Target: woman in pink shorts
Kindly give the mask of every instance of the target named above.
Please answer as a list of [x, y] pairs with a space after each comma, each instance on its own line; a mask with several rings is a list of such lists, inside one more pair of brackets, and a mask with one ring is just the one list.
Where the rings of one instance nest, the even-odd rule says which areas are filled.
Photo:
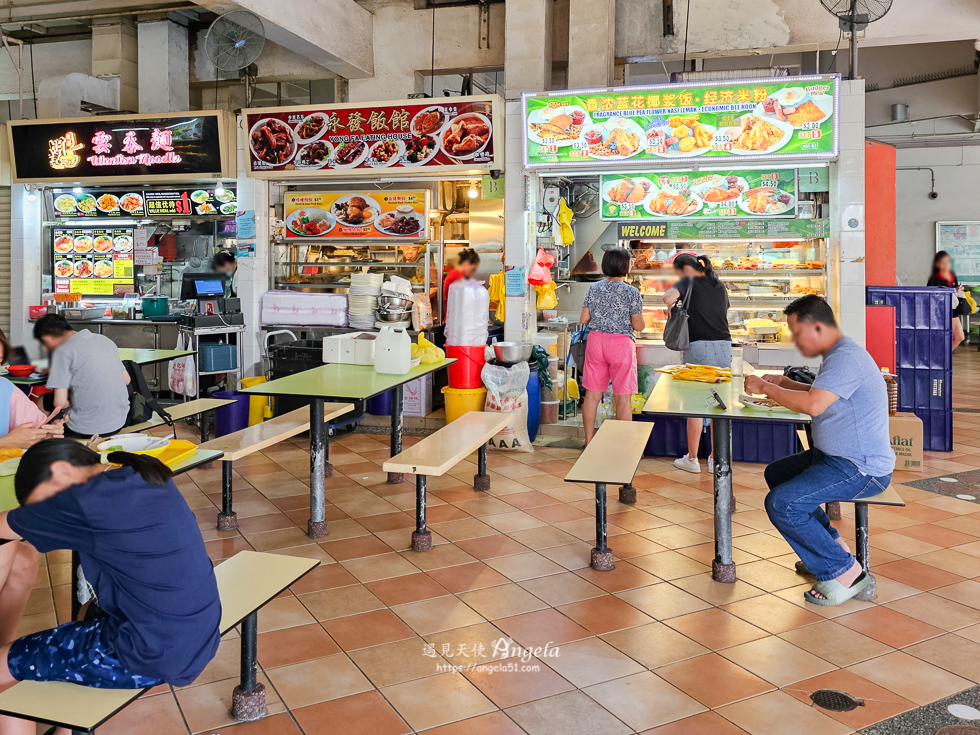
[[631, 396], [637, 392], [637, 367], [635, 347], [635, 332], [644, 330], [641, 298], [638, 290], [624, 281], [630, 270], [632, 257], [630, 251], [617, 247], [606, 251], [602, 260], [602, 272], [607, 278], [591, 286], [586, 296], [580, 322], [590, 328], [586, 349], [583, 382], [586, 393], [583, 410], [586, 444], [590, 442], [595, 431], [597, 408], [603, 394], [612, 382], [617, 420], [631, 421]]

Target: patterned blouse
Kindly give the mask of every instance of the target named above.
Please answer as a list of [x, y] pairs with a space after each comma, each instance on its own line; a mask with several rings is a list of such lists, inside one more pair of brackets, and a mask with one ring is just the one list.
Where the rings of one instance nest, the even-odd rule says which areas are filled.
[[587, 292], [583, 306], [590, 311], [589, 329], [610, 334], [623, 334], [635, 339], [631, 316], [642, 313], [642, 301], [638, 289], [622, 281], [602, 280], [592, 285]]

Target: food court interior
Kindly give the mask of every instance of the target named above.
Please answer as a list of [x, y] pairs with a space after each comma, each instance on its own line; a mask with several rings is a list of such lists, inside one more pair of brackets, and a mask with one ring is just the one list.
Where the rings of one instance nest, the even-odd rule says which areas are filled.
[[[112, 391], [107, 374], [69, 385], [66, 424], [119, 477], [119, 450], [157, 457], [173, 475], [171, 502], [215, 572], [220, 641], [187, 679], [112, 690], [45, 681], [0, 675], [0, 732], [153, 735], [583, 735], [594, 732], [651, 735], [978, 735], [980, 728], [980, 338], [980, 211], [974, 193], [980, 170], [980, 8], [968, 0], [926, 5], [874, 0], [709, 5], [688, 0], [325, 0], [284, 15], [273, 5], [18, 0], [0, 18], [0, 363], [0, 405], [10, 404], [10, 426], [0, 437], [0, 511], [14, 520], [41, 430], [16, 434], [25, 410], [54, 415], [62, 406], [57, 373], [86, 374], [64, 346], [37, 340], [51, 324], [103, 336], [99, 355], [126, 363], [131, 407], [124, 429], [72, 429], [72, 411]], [[875, 491], [826, 505], [827, 516], [859, 566], [861, 591], [832, 606], [793, 546], [773, 523], [769, 464], [828, 441], [822, 415], [783, 405], [750, 380], [767, 373], [809, 383], [829, 362], [807, 347], [786, 307], [816, 295], [828, 303], [842, 332], [867, 354], [861, 378], [881, 400], [849, 421], [859, 436], [876, 420], [896, 469]], [[0, 646], [84, 618], [127, 622], [116, 595], [133, 580], [126, 557], [106, 575], [100, 529], [91, 548], [60, 539], [39, 560], [18, 604], [18, 552], [0, 551]], [[689, 367], [669, 305], [686, 255], [702, 257], [726, 290], [724, 365]], [[636, 388], [586, 391], [596, 343], [609, 336], [625, 339], [636, 359]], [[611, 293], [629, 293], [631, 322], [620, 335], [601, 334], [612, 313]], [[629, 291], [594, 290], [624, 248]], [[141, 633], [168, 631], [164, 612], [149, 604]], [[705, 419], [697, 448], [689, 445], [691, 419]], [[168, 648], [189, 657], [195, 644], [176, 636]], [[103, 655], [122, 643], [103, 632]]]

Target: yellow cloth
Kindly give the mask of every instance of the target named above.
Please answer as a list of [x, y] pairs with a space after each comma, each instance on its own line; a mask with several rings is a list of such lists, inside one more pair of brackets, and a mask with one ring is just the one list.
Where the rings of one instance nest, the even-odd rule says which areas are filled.
[[496, 320], [504, 321], [506, 292], [505, 287], [505, 273], [501, 271], [490, 275], [488, 282], [488, 289], [490, 296], [490, 300], [497, 303]]
[[537, 294], [537, 298], [536, 309], [553, 309], [557, 307], [557, 299], [555, 293], [555, 282], [550, 282], [542, 286], [535, 286], [534, 288]]

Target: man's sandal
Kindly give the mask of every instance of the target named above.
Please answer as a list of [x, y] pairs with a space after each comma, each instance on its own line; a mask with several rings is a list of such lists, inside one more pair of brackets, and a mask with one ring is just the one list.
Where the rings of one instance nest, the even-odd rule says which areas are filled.
[[872, 580], [871, 574], [863, 572], [850, 587], [845, 587], [836, 580], [818, 581], [813, 585], [813, 589], [822, 595], [824, 599], [814, 596], [811, 591], [804, 593], [805, 601], [815, 605], [828, 607], [837, 606], [853, 598], [868, 586]]

